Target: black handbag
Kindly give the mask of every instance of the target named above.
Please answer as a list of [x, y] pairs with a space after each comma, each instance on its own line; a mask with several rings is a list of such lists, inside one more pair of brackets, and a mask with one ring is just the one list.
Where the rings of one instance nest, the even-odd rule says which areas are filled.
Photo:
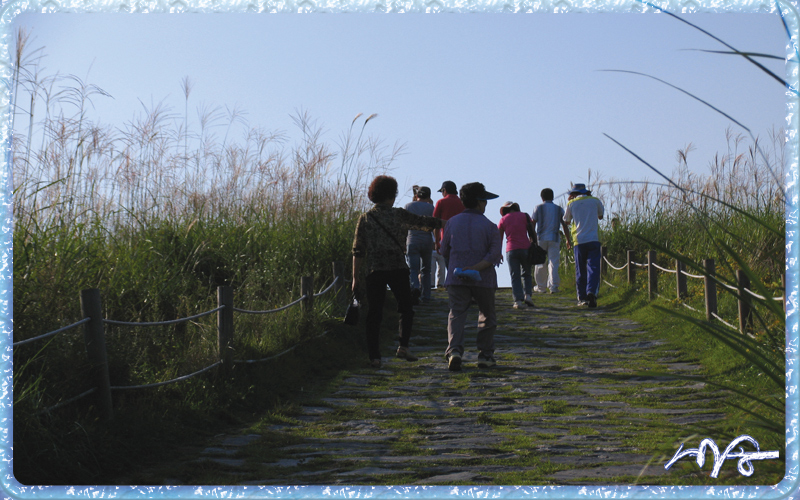
[[[536, 243], [531, 243], [531, 244], [528, 250], [528, 261], [530, 265], [540, 265], [545, 263], [547, 259], [547, 251], [542, 248]], [[535, 233], [531, 218], [526, 212], [527, 224], [527, 231], [533, 241], [535, 238]]]
[[547, 251], [542, 248], [537, 244], [532, 243], [528, 250], [528, 260], [531, 265], [540, 265], [545, 263], [547, 259]]
[[353, 326], [357, 325], [359, 321], [360, 303], [354, 295], [352, 302], [348, 306], [344, 319], [344, 324], [348, 325]]

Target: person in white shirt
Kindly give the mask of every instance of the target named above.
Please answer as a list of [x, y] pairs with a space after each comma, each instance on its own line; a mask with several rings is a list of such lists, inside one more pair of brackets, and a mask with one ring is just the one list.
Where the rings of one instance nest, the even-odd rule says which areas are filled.
[[600, 200], [591, 196], [591, 192], [582, 184], [574, 184], [569, 193], [569, 201], [563, 218], [566, 223], [572, 223], [570, 232], [567, 236], [567, 244], [568, 248], [574, 247], [576, 286], [578, 298], [578, 305], [586, 305], [591, 308], [596, 308], [600, 279], [601, 245], [599, 238], [599, 222], [604, 216], [604, 206]]
[[559, 271], [560, 249], [560, 231], [561, 227], [566, 236], [569, 232], [569, 227], [563, 219], [565, 213], [563, 208], [553, 202], [555, 192], [550, 188], [546, 188], [541, 191], [542, 204], [535, 206], [531, 219], [535, 226], [539, 246], [548, 252], [546, 263], [535, 266], [534, 274], [536, 285], [533, 292], [545, 293], [548, 289], [550, 293], [558, 293], [560, 283]]

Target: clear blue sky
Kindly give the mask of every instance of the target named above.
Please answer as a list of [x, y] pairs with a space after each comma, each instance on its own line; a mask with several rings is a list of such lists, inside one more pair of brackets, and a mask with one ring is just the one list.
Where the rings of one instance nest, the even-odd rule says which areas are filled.
[[[479, 180], [501, 197], [488, 205], [487, 216], [496, 222], [502, 202], [516, 200], [529, 213], [539, 201], [539, 191], [547, 186], [562, 194], [574, 183], [598, 178], [657, 179], [652, 172], [602, 134], [607, 133], [667, 174], [676, 164], [676, 151], [691, 143], [697, 148], [689, 157], [690, 168], [703, 173], [715, 154], [726, 152], [725, 131], [732, 122], [672, 88], [641, 76], [601, 71], [606, 69], [637, 71], [661, 78], [714, 104], [762, 136], [786, 123], [786, 95], [781, 86], [740, 57], [706, 53], [692, 49], [724, 50], [718, 42], [664, 14], [479, 14], [23, 14], [15, 22], [33, 31], [32, 47], [45, 46], [44, 73], [73, 74], [113, 95], [113, 99], [95, 98], [94, 120], [121, 126], [146, 104], [162, 102], [182, 115], [184, 104], [181, 81], [187, 75], [194, 84], [190, 100], [190, 128], [198, 128], [194, 108], [203, 103], [244, 109], [249, 125], [286, 132], [291, 138], [299, 138], [290, 116], [304, 109], [328, 132], [323, 137], [333, 143], [358, 113], [379, 115], [366, 129], [389, 143], [406, 143], [406, 153], [398, 158], [391, 173], [400, 181], [399, 206], [409, 202], [411, 184], [429, 185], [435, 193], [445, 179], [461, 184]], [[741, 50], [785, 56], [787, 37], [779, 17], [772, 14], [704, 14], [684, 17]], [[786, 72], [783, 60], [763, 62], [782, 77]], [[508, 274], [504, 264], [497, 273], [507, 284]]]

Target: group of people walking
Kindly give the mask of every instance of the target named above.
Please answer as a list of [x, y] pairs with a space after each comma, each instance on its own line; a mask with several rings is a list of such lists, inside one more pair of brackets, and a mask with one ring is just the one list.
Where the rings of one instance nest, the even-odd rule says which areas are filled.
[[[358, 218], [353, 245], [353, 294], [367, 296], [366, 335], [370, 366], [381, 367], [379, 335], [387, 287], [394, 293], [399, 315], [399, 345], [395, 356], [408, 361], [418, 360], [409, 349], [415, 306], [429, 303], [434, 285], [432, 263], [439, 259], [438, 284], [447, 288], [449, 308], [445, 356], [449, 370], [459, 372], [464, 354], [464, 335], [468, 310], [474, 302], [478, 308], [478, 367], [484, 368], [496, 365], [494, 338], [497, 327], [495, 304], [497, 277], [495, 269], [502, 261], [502, 241], [506, 239], [506, 257], [511, 277], [514, 308], [534, 307], [533, 293], [558, 293], [560, 282], [558, 273], [561, 229], [566, 237], [566, 246], [574, 251], [578, 304], [596, 308], [599, 283], [600, 251], [598, 222], [604, 215], [604, 205], [582, 184], [572, 185], [566, 210], [555, 204], [553, 190], [548, 188], [541, 191], [542, 203], [536, 207], [531, 215], [520, 211], [519, 203], [507, 202], [500, 207], [501, 219], [497, 225], [484, 216], [488, 202], [499, 197], [479, 182], [465, 183], [458, 191], [453, 181], [445, 181], [439, 191], [443, 196], [434, 206], [429, 186], [414, 186], [414, 199], [403, 208], [394, 207], [398, 192], [397, 180], [382, 174], [369, 185], [368, 196], [374, 206]], [[527, 254], [531, 245], [538, 245], [548, 253], [546, 263], [536, 266], [534, 274]]]

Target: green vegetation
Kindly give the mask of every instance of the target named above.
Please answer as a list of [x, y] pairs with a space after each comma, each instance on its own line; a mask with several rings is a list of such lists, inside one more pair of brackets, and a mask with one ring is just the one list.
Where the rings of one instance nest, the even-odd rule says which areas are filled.
[[[93, 122], [90, 111], [93, 100], [110, 97], [101, 89], [71, 76], [42, 77], [42, 49], [29, 51], [27, 34], [19, 31], [15, 88], [46, 100], [46, 108], [16, 109], [17, 127], [29, 130], [27, 134], [15, 133], [13, 145], [14, 210], [14, 342], [33, 338], [81, 320], [80, 291], [89, 288], [101, 289], [104, 318], [128, 322], [158, 322], [188, 317], [217, 308], [217, 286], [233, 287], [236, 308], [254, 311], [271, 310], [300, 298], [300, 276], [315, 276], [315, 292], [326, 288], [333, 279], [333, 261], [348, 263], [355, 219], [366, 206], [366, 184], [376, 172], [384, 172], [401, 148], [387, 149], [381, 141], [363, 134], [368, 121], [358, 114], [336, 147], [322, 141], [321, 128], [303, 111], [295, 117], [299, 137], [291, 141], [285, 133], [245, 127], [243, 110], [201, 107], [199, 130], [187, 126], [192, 84], [187, 78], [181, 83], [187, 110], [178, 114], [160, 104], [132, 118], [122, 129]], [[89, 378], [81, 327], [18, 347], [14, 351], [15, 474], [22, 483], [92, 482], [105, 466], [98, 444], [120, 430], [113, 424], [94, 423], [90, 397], [52, 411], [47, 410], [94, 387]], [[217, 362], [216, 316], [210, 315], [193, 321], [157, 327], [106, 326], [106, 338], [112, 387], [155, 383], [191, 373]], [[118, 420], [156, 423], [175, 412], [226, 413], [233, 400], [272, 399], [286, 395], [273, 380], [269, 392], [243, 380], [223, 380], [211, 371], [178, 385], [140, 391], [114, 391]], [[272, 315], [235, 315], [235, 359], [263, 359], [322, 334], [331, 318], [341, 315], [331, 293], [316, 299], [313, 314], [304, 316], [298, 306]], [[257, 368], [239, 366], [236, 373], [257, 372]], [[239, 128], [245, 129], [240, 139], [232, 137]]]
[[[330, 282], [332, 261], [347, 261], [355, 216], [364, 206], [364, 182], [387, 167], [398, 152], [361, 135], [371, 116], [343, 134], [338, 152], [321, 141], [319, 130], [305, 113], [296, 118], [301, 137], [290, 146], [284, 136], [251, 129], [239, 143], [228, 139], [228, 129], [242, 121], [242, 111], [203, 110], [202, 129], [170, 128], [172, 111], [157, 107], [134, 119], [125, 130], [112, 130], [91, 122], [86, 106], [106, 93], [71, 76], [72, 85], [57, 95], [49, 95], [57, 77], [40, 79], [37, 58], [27, 60], [18, 52], [19, 86], [47, 97], [52, 108], [41, 118], [29, 111], [29, 135], [14, 136], [14, 341], [25, 340], [80, 320], [79, 290], [101, 288], [106, 318], [128, 321], [168, 321], [215, 308], [216, 286], [233, 286], [238, 307], [251, 310], [271, 309], [300, 297], [299, 276], [316, 276], [318, 291]], [[647, 409], [634, 417], [615, 408], [603, 415], [604, 430], [619, 430], [621, 443], [662, 463], [675, 452], [678, 438], [693, 446], [707, 435], [719, 441], [747, 432], [766, 450], [784, 450], [784, 317], [781, 305], [770, 298], [782, 294], [784, 211], [783, 134], [775, 131], [767, 153], [759, 142], [729, 133], [730, 150], [716, 159], [707, 177], [688, 172], [690, 146], [679, 152], [679, 163], [668, 183], [600, 182], [593, 187], [608, 209], [601, 236], [613, 264], [624, 264], [625, 250], [633, 250], [640, 262], [648, 249], [657, 249], [662, 267], [680, 259], [692, 274], [702, 274], [701, 259], [715, 258], [719, 281], [733, 286], [735, 270], [744, 269], [762, 300], [753, 298], [754, 323], [746, 336], [682, 307], [702, 308], [702, 282], [690, 280], [686, 298], [673, 300], [674, 277], [661, 277], [659, 298], [648, 301], [644, 271], [631, 286], [620, 272], [606, 277], [615, 287], [602, 286], [601, 305], [644, 326], [643, 340], [660, 341], [637, 356], [636, 370], [653, 378], [665, 358], [703, 366], [703, 378], [689, 378], [669, 392], [670, 401], [703, 408], [692, 385], [704, 381], [703, 398], [725, 398], [725, 418], [705, 427], [673, 425], [658, 410], [665, 408], [663, 393], [647, 393], [656, 384], [620, 385], [595, 400]], [[90, 484], [120, 476], [136, 463], [136, 475], [149, 464], [162, 464], [187, 443], [204, 441], [229, 426], [248, 427], [262, 437], [243, 452], [253, 469], [244, 480], [281, 475], [263, 464], [280, 457], [277, 448], [346, 431], [345, 422], [372, 415], [359, 407], [334, 409], [314, 423], [277, 433], [271, 426], [299, 424], [302, 404], [322, 405], [327, 390], [358, 370], [363, 346], [351, 331], [334, 324], [339, 313], [331, 299], [322, 297], [309, 318], [295, 308], [273, 315], [237, 316], [236, 359], [264, 358], [303, 342], [302, 347], [270, 363], [237, 366], [230, 378], [212, 371], [179, 384], [149, 390], [116, 392], [114, 422], [98, 422], [88, 398], [51, 412], [46, 409], [90, 387], [80, 329], [14, 349], [14, 474], [24, 484]], [[584, 346], [556, 359], [542, 359], [524, 382], [539, 386], [535, 394], [513, 393], [501, 368], [491, 373], [499, 387], [444, 410], [504, 434], [497, 450], [515, 455], [496, 460], [510, 471], [495, 475], [494, 484], [546, 484], [546, 476], [571, 466], [538, 458], [531, 449], [567, 437], [603, 438], [590, 421], [570, 420], [593, 408], [560, 399], [583, 394], [576, 381], [554, 387], [542, 373], [576, 372], [592, 349]], [[144, 329], [107, 327], [111, 384], [121, 386], [158, 382], [198, 370], [217, 360], [214, 316], [189, 323]], [[434, 454], [425, 438], [436, 419], [421, 416], [410, 426], [401, 410], [377, 426], [400, 436], [390, 447], [393, 455], [422, 456]], [[423, 374], [412, 363], [391, 368], [389, 375], [350, 396], [359, 404]], [[440, 387], [423, 389], [432, 402], [455, 395], [487, 378], [483, 372], [451, 373]], [[230, 478], [206, 462], [191, 462], [167, 472], [198, 484], [224, 484]], [[539, 410], [510, 416], [491, 413], [491, 403], [503, 404], [514, 397], [536, 397]], [[554, 331], [564, 343], [598, 337], [602, 322], [581, 317], [579, 330]], [[719, 287], [719, 315], [734, 321], [738, 291]], [[677, 463], [681, 484], [709, 484], [692, 463]], [[555, 423], [564, 433], [535, 432], [522, 436], [515, 426], [535, 422]], [[782, 477], [785, 453], [779, 461], [759, 463], [759, 479]], [[402, 410], [402, 400], [381, 399], [373, 408]], [[540, 329], [524, 327], [532, 349], [545, 347], [535, 338]], [[713, 484], [750, 484], [734, 473]], [[383, 476], [367, 481], [376, 484], [397, 483], [398, 478]], [[192, 84], [186, 79], [182, 85], [188, 108]], [[332, 466], [333, 457], [314, 463], [321, 470]], [[563, 290], [570, 290], [570, 272], [563, 271]], [[526, 357], [518, 352], [503, 360], [508, 364]], [[357, 457], [336, 467], [357, 467]], [[620, 476], [620, 482], [636, 483], [636, 476]]]

